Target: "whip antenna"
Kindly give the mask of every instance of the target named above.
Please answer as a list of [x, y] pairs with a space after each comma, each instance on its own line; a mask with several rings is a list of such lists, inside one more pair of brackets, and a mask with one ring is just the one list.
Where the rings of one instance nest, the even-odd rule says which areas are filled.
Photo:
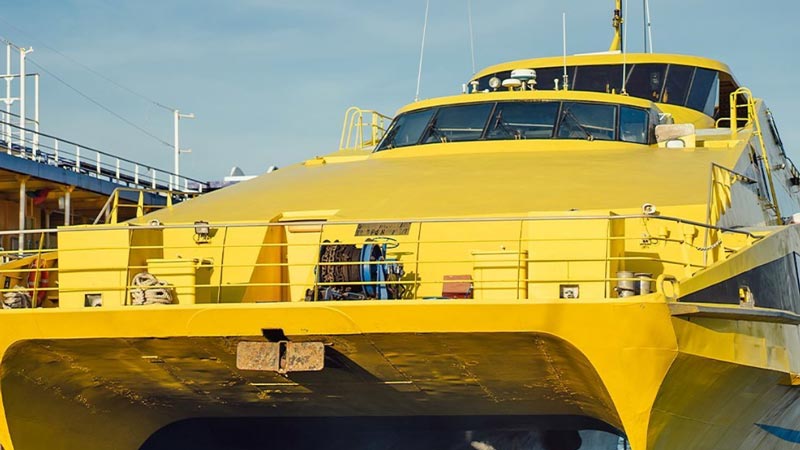
[[567, 60], [567, 44], [566, 21], [566, 13], [562, 11], [562, 44], [563, 66], [563, 75], [562, 90], [568, 90], [568, 83]]
[[475, 74], [476, 72], [476, 67], [474, 45], [473, 28], [472, 19], [472, 15], [471, 0], [467, 0], [468, 19], [470, 40], [471, 59], [472, 67], [472, 73]]
[[645, 42], [645, 51], [649, 51], [649, 53], [653, 53], [652, 34], [652, 28], [650, 14], [649, 0], [644, 0], [645, 24], [646, 29]]
[[[627, 81], [626, 67], [627, 43], [627, 26], [624, 20], [624, 16], [622, 10], [619, 15], [622, 19], [620, 24], [622, 31], [622, 51], [623, 61], [622, 80], [621, 95], [627, 95], [626, 87]], [[627, 11], [628, 5], [628, 0], [625, 0], [624, 5], [624, 10]]]
[[426, 0], [425, 16], [422, 37], [422, 41], [420, 54], [418, 74], [416, 90], [415, 101], [419, 100], [420, 89], [421, 75], [423, 62], [425, 43], [426, 32], [428, 20], [428, 16], [430, 0]]

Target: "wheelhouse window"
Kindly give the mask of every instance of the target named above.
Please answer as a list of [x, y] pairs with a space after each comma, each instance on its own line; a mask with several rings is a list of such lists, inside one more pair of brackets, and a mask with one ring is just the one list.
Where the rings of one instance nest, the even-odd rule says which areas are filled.
[[714, 117], [714, 110], [717, 100], [718, 73], [716, 71], [698, 68], [696, 71], [687, 102], [688, 107], [701, 111], [710, 116]]
[[562, 106], [558, 136], [560, 138], [596, 140], [614, 140], [615, 134], [616, 112], [617, 106], [603, 104], [572, 102], [564, 102]]
[[636, 64], [629, 72], [625, 88], [628, 95], [640, 98], [648, 99], [654, 102], [665, 102], [664, 95], [662, 92], [664, 84], [666, 65], [662, 64]]
[[507, 102], [498, 103], [491, 118], [486, 138], [494, 140], [509, 139], [533, 139], [552, 138], [556, 123], [557, 114], [560, 102]]
[[496, 140], [550, 139], [613, 140], [643, 144], [650, 144], [652, 126], [649, 109], [623, 105], [589, 102], [563, 101], [508, 101], [504, 102], [486, 102], [433, 108], [401, 114], [391, 124], [388, 131], [375, 151], [380, 151], [404, 146], [467, 141]]
[[673, 105], [685, 105], [687, 96], [691, 82], [694, 76], [695, 68], [681, 65], [670, 65], [668, 71], [666, 79], [664, 92], [662, 97], [664, 102]]
[[[626, 77], [625, 90], [628, 95], [656, 102], [688, 107], [714, 117], [719, 95], [719, 81], [720, 73], [715, 70], [677, 64], [647, 63], [625, 64]], [[569, 90], [611, 93], [622, 93], [623, 64], [604, 65], [568, 66]], [[563, 67], [534, 68], [537, 72], [537, 82], [536, 89], [541, 90], [563, 89]], [[502, 71], [486, 75], [478, 79], [478, 90], [487, 92], [492, 90], [489, 86], [489, 79], [496, 76], [502, 80], [510, 77], [510, 71]], [[559, 79], [558, 85], [553, 81]]]
[[647, 111], [638, 108], [634, 108], [626, 106], [620, 106], [620, 122], [619, 129], [621, 141], [643, 144], [649, 143], [649, 115]]
[[428, 124], [424, 133], [422, 143], [470, 141], [478, 140], [482, 135], [493, 105], [492, 103], [481, 103], [438, 108], [438, 112]]
[[609, 93], [620, 93], [622, 89], [623, 76], [622, 73], [622, 65], [599, 65], [595, 66], [579, 66], [576, 71], [575, 77], [572, 83], [572, 89], [582, 91], [600, 92]]
[[419, 142], [421, 136], [425, 130], [432, 116], [436, 110], [433, 109], [424, 110], [411, 112], [398, 116], [393, 122], [383, 139], [378, 149], [385, 149], [415, 145]]

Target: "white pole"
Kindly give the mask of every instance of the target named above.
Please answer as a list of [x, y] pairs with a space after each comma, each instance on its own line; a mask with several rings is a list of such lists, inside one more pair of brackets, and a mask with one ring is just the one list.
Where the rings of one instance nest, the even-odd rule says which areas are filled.
[[25, 242], [25, 233], [26, 201], [27, 203], [26, 194], [26, 185], [27, 177], [20, 177], [19, 180], [20, 183], [19, 188], [19, 223], [18, 248], [19, 252], [23, 254]]
[[12, 46], [10, 42], [6, 45], [6, 75], [5, 79], [6, 83], [6, 95], [4, 100], [5, 104], [5, 123], [3, 127], [4, 131], [4, 139], [7, 143], [10, 154], [11, 140], [11, 131], [10, 122], [11, 116], [7, 113], [11, 113], [11, 106], [12, 102], [11, 97], [11, 84], [12, 80], [11, 73], [12, 68], [11, 64], [12, 58], [11, 59]]
[[185, 114], [181, 114], [179, 110], [175, 109], [173, 110], [174, 116], [174, 174], [175, 176], [170, 178], [170, 182], [169, 185], [170, 189], [179, 189], [179, 177], [180, 171], [179, 160], [181, 152], [189, 152], [189, 150], [181, 150], [180, 145], [179, 126], [179, 122], [181, 118], [195, 119], [194, 113]]
[[20, 60], [19, 64], [20, 68], [20, 93], [19, 97], [20, 101], [20, 120], [19, 143], [23, 157], [25, 153], [25, 143], [26, 135], [25, 131], [26, 125], [26, 85], [25, 62], [27, 51], [25, 48], [20, 48]]
[[[173, 110], [174, 116], [174, 174], [179, 174], [179, 157], [180, 153], [179, 132], [179, 127], [180, 113], [178, 109]], [[172, 188], [171, 182], [169, 187]]]
[[[12, 110], [11, 106], [13, 102], [11, 97], [12, 93], [12, 54], [11, 56], [12, 48], [12, 44], [7, 42], [6, 65], [6, 94], [5, 101], [7, 113], [11, 113]], [[11, 141], [11, 126], [10, 124], [11, 118], [10, 114], [6, 114], [5, 119], [6, 124], [4, 125], [5, 137], [10, 153]]]
[[34, 74], [34, 129], [35, 133], [33, 136], [33, 155], [35, 159], [37, 155], [39, 148], [39, 83], [39, 74]]

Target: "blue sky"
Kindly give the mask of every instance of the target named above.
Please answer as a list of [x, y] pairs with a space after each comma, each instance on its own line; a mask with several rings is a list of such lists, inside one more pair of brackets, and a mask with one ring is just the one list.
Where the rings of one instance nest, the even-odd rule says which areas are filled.
[[[220, 179], [236, 164], [251, 175], [337, 149], [344, 109], [353, 105], [391, 113], [414, 99], [425, 0], [384, 1], [170, 0], [29, 0], [7, 3], [0, 12], [0, 35], [18, 45], [35, 47], [30, 59], [121, 115], [167, 141], [172, 141], [172, 119], [170, 113], [105, 81], [47, 48], [51, 47], [95, 71], [158, 102], [197, 114], [197, 119], [182, 122], [181, 142], [194, 152], [181, 158], [182, 173], [199, 179]], [[730, 65], [739, 82], [751, 88], [756, 96], [763, 97], [774, 112], [789, 153], [800, 160], [800, 127], [795, 126], [800, 90], [797, 85], [800, 3], [787, 0], [765, 2], [743, 1], [651, 0], [655, 52], [691, 54], [718, 59]], [[561, 53], [561, 12], [567, 13], [569, 54], [607, 50], [612, 34], [610, 19], [613, 1], [471, 0], [477, 68], [511, 59], [557, 55]], [[47, 75], [42, 76], [41, 130], [126, 157], [172, 169], [172, 151], [95, 106]], [[466, 0], [431, 0], [421, 98], [456, 94], [471, 72]], [[628, 50], [639, 51], [643, 48], [641, 0], [628, 1]]]

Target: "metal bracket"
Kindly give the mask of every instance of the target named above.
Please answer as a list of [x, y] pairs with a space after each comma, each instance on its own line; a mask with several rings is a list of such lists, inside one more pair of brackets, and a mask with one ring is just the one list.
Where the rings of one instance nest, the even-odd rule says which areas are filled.
[[320, 342], [292, 342], [288, 341], [268, 342], [252, 342], [242, 341], [237, 346], [237, 357], [236, 361], [237, 369], [244, 370], [269, 371], [285, 374], [290, 372], [309, 371], [321, 371], [324, 367], [324, 344]]

